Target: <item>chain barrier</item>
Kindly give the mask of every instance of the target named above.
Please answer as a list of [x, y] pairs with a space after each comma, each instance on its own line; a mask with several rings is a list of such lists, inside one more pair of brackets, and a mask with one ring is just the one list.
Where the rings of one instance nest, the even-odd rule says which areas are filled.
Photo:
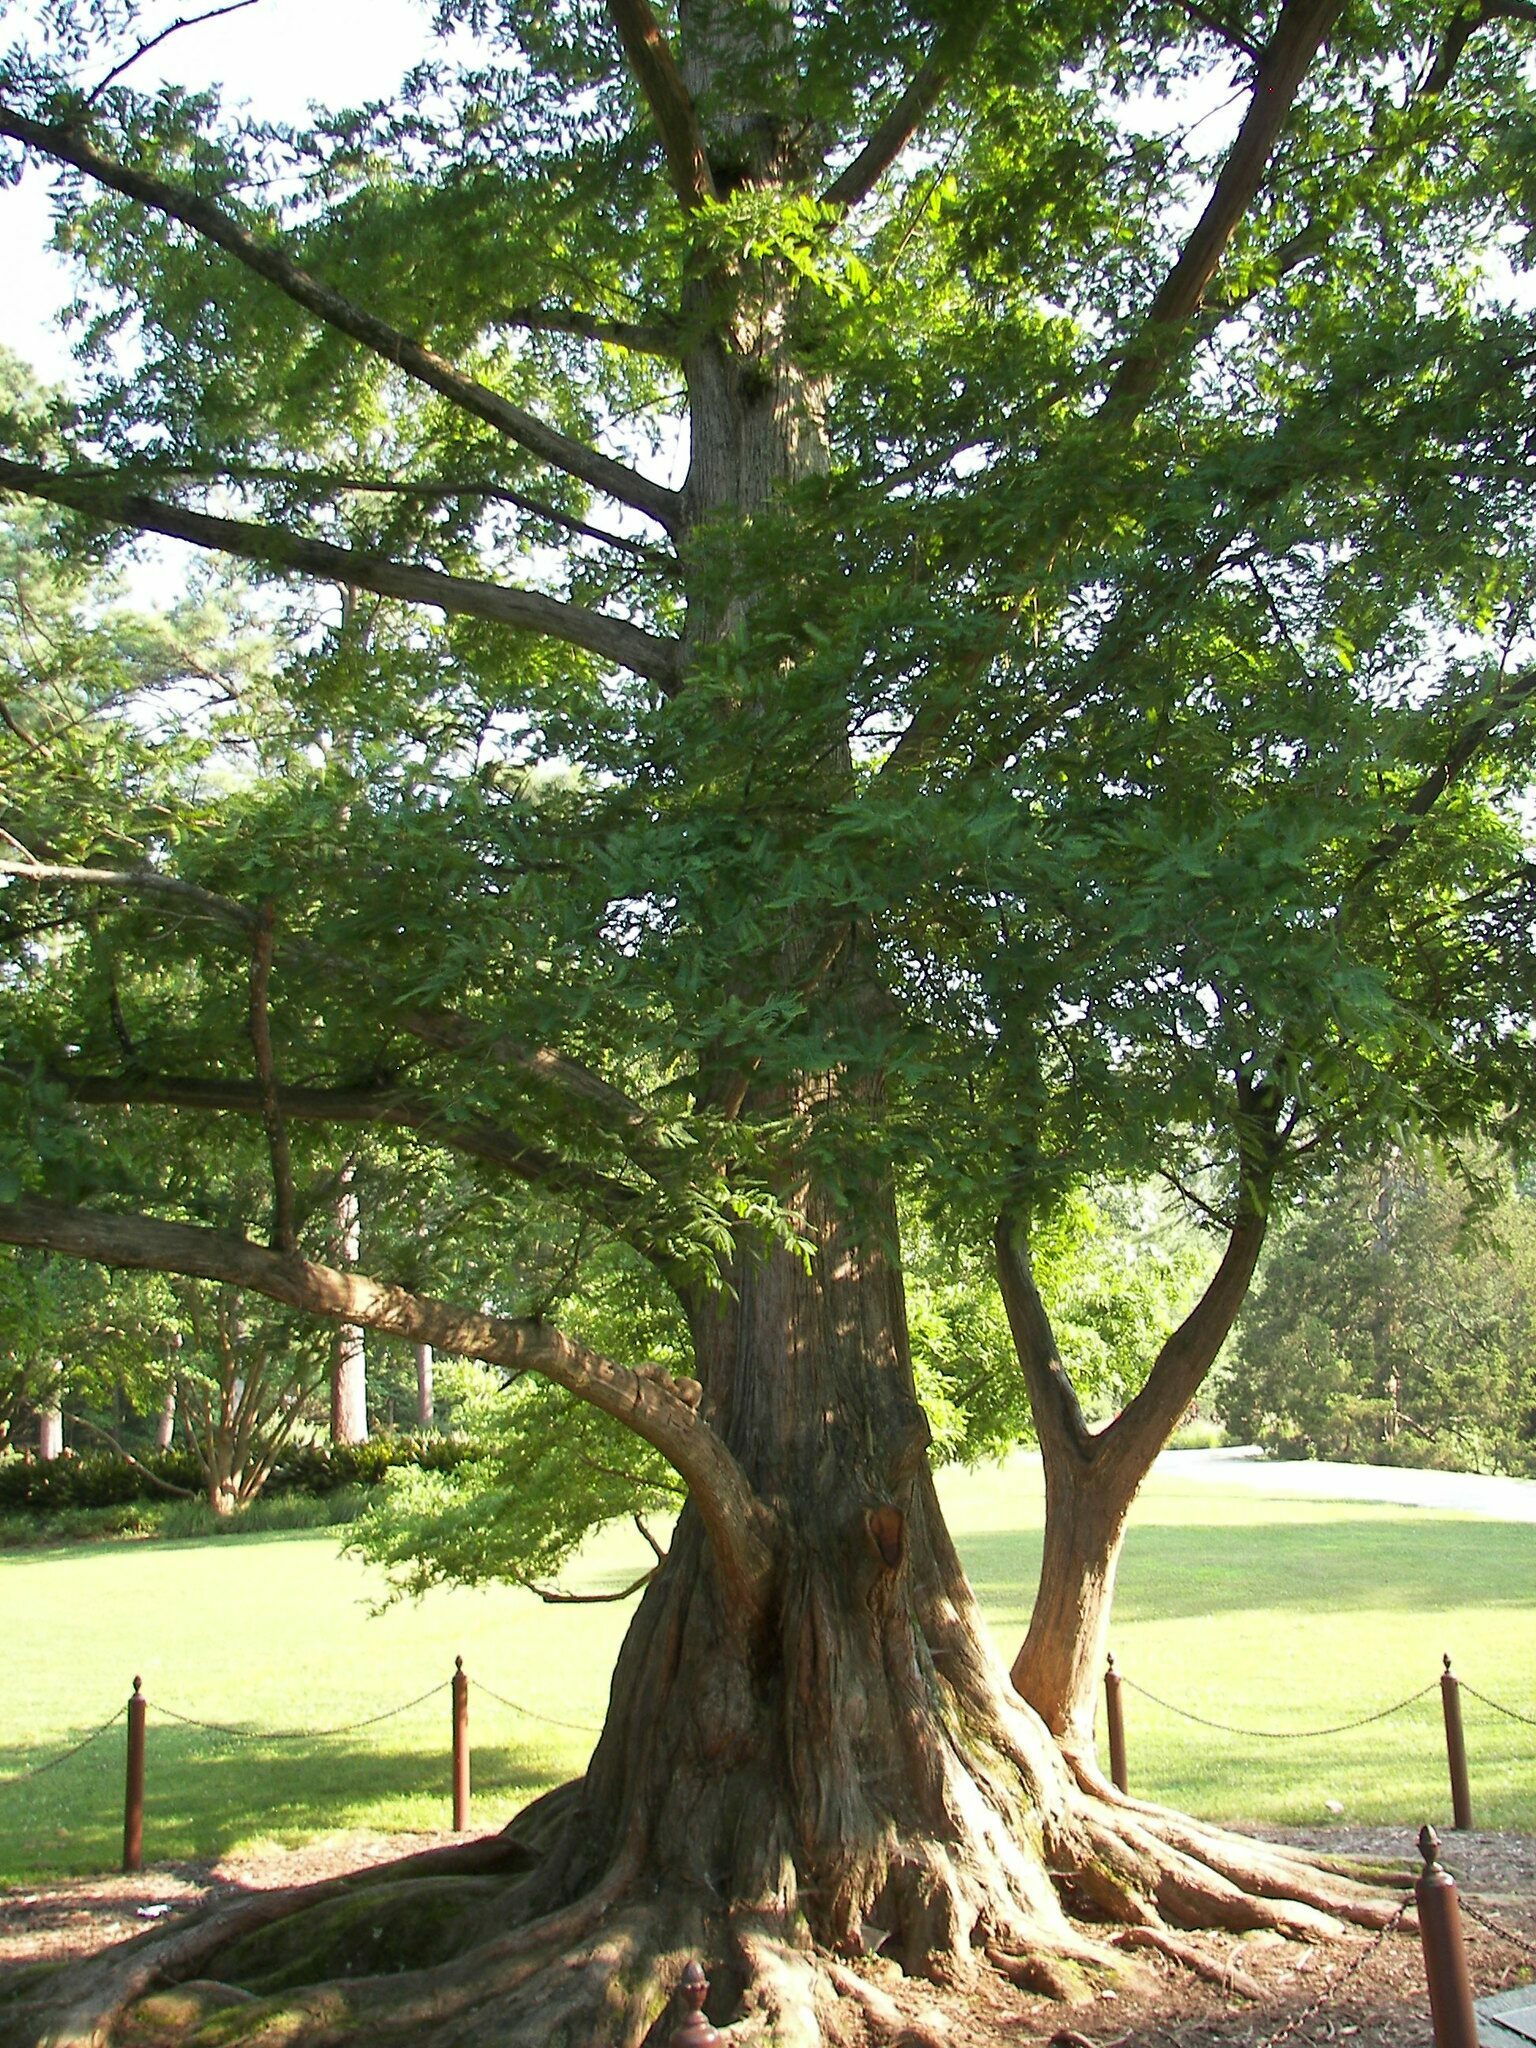
[[1391, 1918], [1378, 1930], [1373, 1938], [1336, 1977], [1330, 1978], [1315, 1998], [1262, 2041], [1252, 2044], [1252, 2048], [1275, 2048], [1297, 2034], [1325, 2008], [1339, 1999], [1348, 1986], [1364, 1969], [1391, 1935], [1399, 1931], [1405, 1916], [1415, 1902], [1411, 1892], [1404, 1897]]
[[66, 1750], [43, 1763], [25, 1768], [0, 1781], [0, 1794], [16, 1785], [32, 1780], [58, 1768], [82, 1752], [121, 1724], [124, 1712], [120, 1707], [109, 1719]]
[[1400, 1712], [1439, 1689], [1439, 1680], [1434, 1680], [1420, 1690], [1385, 1708], [1345, 1723], [1323, 1728], [1302, 1730], [1263, 1730], [1228, 1724], [1203, 1717], [1159, 1697], [1122, 1673], [1119, 1680], [1125, 1687], [1174, 1715], [1203, 1727], [1248, 1738], [1279, 1741], [1305, 1740], [1341, 1734], [1384, 1720]]
[[1526, 1715], [1499, 1702], [1479, 1692], [1463, 1679], [1458, 1679], [1461, 1690], [1490, 1708], [1504, 1716], [1527, 1726], [1536, 1727], [1536, 1717]]
[[1461, 1911], [1464, 1916], [1501, 1940], [1513, 1946], [1532, 1958], [1536, 1960], [1536, 1942], [1518, 1931], [1511, 1928], [1472, 1904], [1463, 1891], [1459, 1896]]
[[499, 1704], [526, 1718], [569, 1731], [592, 1734], [602, 1734], [602, 1729], [599, 1725], [574, 1723], [539, 1713], [501, 1695], [485, 1684], [483, 1680], [476, 1678], [471, 1682], [476, 1693], [483, 1694]]
[[451, 1681], [442, 1681], [418, 1696], [377, 1714], [345, 1724], [313, 1729], [263, 1729], [216, 1723], [185, 1714], [156, 1700], [149, 1702], [155, 1712], [181, 1724], [237, 1741], [300, 1741], [319, 1740], [360, 1731], [400, 1716], [450, 1688]]

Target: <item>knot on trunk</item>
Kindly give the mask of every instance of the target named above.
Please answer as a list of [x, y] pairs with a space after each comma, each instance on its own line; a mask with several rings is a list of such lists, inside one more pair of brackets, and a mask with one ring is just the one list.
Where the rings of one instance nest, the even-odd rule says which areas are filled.
[[905, 1520], [900, 1510], [890, 1504], [884, 1504], [868, 1511], [865, 1520], [870, 1538], [886, 1569], [894, 1571], [901, 1564], [905, 1551]]

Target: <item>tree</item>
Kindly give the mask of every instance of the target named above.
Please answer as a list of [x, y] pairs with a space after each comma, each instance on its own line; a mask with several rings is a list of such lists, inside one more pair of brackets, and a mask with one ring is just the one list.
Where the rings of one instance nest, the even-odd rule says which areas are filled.
[[1259, 1291], [1240, 1319], [1234, 1356], [1223, 1372], [1219, 1400], [1232, 1431], [1287, 1454], [1528, 1472], [1536, 1468], [1536, 1380], [1532, 1370], [1536, 1211], [1501, 1161], [1473, 1156], [1470, 1173], [1397, 1152], [1344, 1169], [1321, 1198], [1284, 1218]]
[[[13, 421], [0, 484], [74, 518], [89, 541], [156, 532], [343, 595], [292, 630], [293, 654], [193, 765], [147, 763], [155, 805], [125, 817], [119, 791], [143, 729], [96, 723], [90, 803], [58, 804], [34, 770], [59, 739], [22, 713], [11, 888], [74, 934], [20, 956], [7, 992], [18, 1100], [4, 1236], [117, 1266], [174, 1270], [546, 1380], [639, 1439], [688, 1487], [675, 1541], [636, 1612], [590, 1770], [496, 1844], [430, 1866], [480, 1872], [427, 1917], [408, 1883], [361, 1907], [420, 1974], [295, 1991], [288, 1941], [241, 1906], [71, 1989], [88, 2022], [19, 2018], [64, 2040], [166, 1974], [195, 1980], [155, 2024], [333, 2037], [450, 2024], [461, 2038], [640, 2040], [681, 1948], [725, 1959], [747, 2034], [796, 2043], [892, 2019], [845, 1957], [883, 1945], [913, 1973], [961, 1979], [983, 1952], [1021, 1981], [1067, 1989], [1125, 1940], [1177, 1945], [1167, 1922], [1319, 1930], [1384, 1911], [1327, 1874], [1116, 1797], [1082, 1750], [1066, 1682], [1059, 1745], [995, 1665], [933, 1496], [905, 1323], [895, 1199], [899, 1175], [998, 1246], [1013, 1334], [1044, 1406], [1050, 1524], [1091, 1509], [1044, 1577], [1045, 1608], [1111, 1562], [1129, 1486], [1207, 1366], [1255, 1261], [1274, 1183], [1360, 1118], [1474, 1116], [1524, 1025], [1529, 947], [1487, 943], [1529, 892], [1514, 798], [1527, 776], [1530, 321], [1474, 274], [1513, 246], [1529, 193], [1525, 10], [1447, 13], [1295, 0], [1262, 10], [679, 1], [499, 8], [444, 3], [472, 52], [416, 74], [395, 102], [273, 132], [182, 93], [136, 94], [120, 8], [47, 9], [61, 36], [8, 61], [0, 135], [60, 172], [64, 232], [89, 271], [96, 370], [76, 420]], [[690, 1371], [602, 1353], [542, 1317], [501, 1313], [492, 1272], [458, 1302], [325, 1262], [294, 1173], [295, 1132], [365, 1129], [436, 1150], [644, 1262], [687, 1324]], [[1118, 1423], [1090, 1442], [1044, 1323], [1028, 1247], [1075, 1186], [1172, 1172], [1225, 1231], [1216, 1277]], [[243, 1115], [267, 1140], [272, 1194], [241, 1235], [209, 1227], [176, 1189], [111, 1183], [116, 1131]], [[1146, 82], [1215, 94], [1237, 71], [1237, 126], [1172, 132], [1148, 117]], [[237, 748], [247, 771], [208, 805], [198, 787]], [[232, 2020], [223, 1971], [266, 1993]], [[1052, 1626], [1070, 1649], [1098, 1624], [1081, 1611]]]

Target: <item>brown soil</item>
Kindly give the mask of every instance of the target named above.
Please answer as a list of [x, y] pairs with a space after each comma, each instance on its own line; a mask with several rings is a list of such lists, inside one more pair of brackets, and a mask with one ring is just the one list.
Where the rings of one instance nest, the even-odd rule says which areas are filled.
[[[989, 1972], [964, 1997], [905, 1981], [893, 1963], [863, 1961], [858, 1970], [895, 1999], [909, 2020], [906, 2048], [1187, 2048], [1264, 2048], [1279, 2040], [1360, 2048], [1428, 2048], [1432, 2039], [1418, 1936], [1401, 1930], [1382, 1936], [1356, 1935], [1314, 1946], [1271, 1935], [1193, 1937], [1191, 1946], [1259, 1983], [1259, 2000], [1236, 1997], [1159, 1958], [1146, 1959], [1144, 1984], [1073, 2008], [1023, 1995]], [[78, 1958], [165, 1921], [208, 1898], [326, 1878], [452, 1838], [351, 1833], [325, 1837], [294, 1851], [273, 1850], [206, 1863], [164, 1864], [135, 1877], [106, 1877], [0, 1890], [0, 1978], [24, 1960]], [[1459, 1882], [1474, 1991], [1481, 1995], [1536, 1980], [1536, 1837], [1490, 1832], [1446, 1836], [1442, 1858]], [[1396, 1864], [1408, 1876], [1419, 1867], [1410, 1836], [1402, 1828], [1273, 1830], [1272, 1836], [1325, 1854]]]

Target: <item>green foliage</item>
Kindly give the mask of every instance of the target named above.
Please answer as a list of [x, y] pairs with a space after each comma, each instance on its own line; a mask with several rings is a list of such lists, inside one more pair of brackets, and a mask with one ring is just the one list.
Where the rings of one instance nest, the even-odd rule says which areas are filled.
[[1536, 1205], [1502, 1163], [1476, 1158], [1469, 1169], [1395, 1152], [1378, 1161], [1353, 1166], [1289, 1214], [1264, 1267], [1261, 1286], [1240, 1320], [1237, 1347], [1217, 1396], [1231, 1433], [1284, 1454], [1536, 1474]]
[[[12, 1456], [0, 1457], [0, 1511], [52, 1516], [63, 1512], [165, 1501], [170, 1490], [195, 1493], [204, 1482], [203, 1465], [194, 1450], [150, 1452], [132, 1462], [104, 1451], [43, 1461]], [[421, 1439], [390, 1435], [353, 1445], [316, 1442], [291, 1445], [274, 1468], [264, 1490], [274, 1498], [297, 1493], [320, 1499], [343, 1490], [379, 1487], [389, 1474], [403, 1469], [449, 1473], [472, 1457], [472, 1449], [462, 1438], [432, 1437]]]

